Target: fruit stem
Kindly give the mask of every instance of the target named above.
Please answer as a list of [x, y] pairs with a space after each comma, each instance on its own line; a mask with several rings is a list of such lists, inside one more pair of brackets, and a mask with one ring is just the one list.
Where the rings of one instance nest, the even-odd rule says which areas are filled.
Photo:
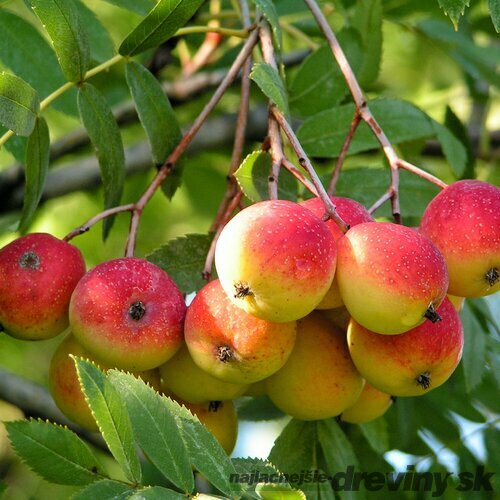
[[327, 191], [328, 195], [333, 195], [336, 187], [342, 166], [347, 155], [348, 150], [358, 126], [361, 120], [361, 115], [359, 112], [358, 108], [356, 108], [355, 113], [351, 122], [350, 128], [347, 134], [338, 157]]
[[437, 186], [442, 189], [446, 188], [447, 184], [431, 174], [402, 159], [398, 159], [398, 166], [403, 169], [413, 173], [436, 185]]
[[319, 196], [318, 192], [312, 183], [304, 176], [302, 172], [295, 167], [287, 158], [283, 158], [282, 165], [288, 171], [300, 182], [315, 196]]
[[349, 228], [348, 224], [346, 224], [338, 214], [334, 205], [325, 190], [317, 174], [292, 128], [289, 124], [281, 111], [274, 105], [271, 105], [271, 110], [281, 128], [289, 140], [292, 147], [296, 153], [299, 159], [299, 163], [308, 173], [325, 207], [326, 213], [340, 228], [345, 233]]

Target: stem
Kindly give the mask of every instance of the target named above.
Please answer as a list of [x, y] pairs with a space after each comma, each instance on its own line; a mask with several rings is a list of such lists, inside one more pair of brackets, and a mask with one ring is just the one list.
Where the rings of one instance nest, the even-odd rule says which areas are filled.
[[358, 126], [361, 120], [361, 116], [358, 110], [356, 109], [349, 131], [345, 139], [338, 157], [327, 192], [329, 195], [333, 195], [335, 190], [343, 163], [347, 155], [348, 150]]
[[195, 136], [211, 112], [232, 83], [243, 65], [251, 53], [257, 41], [258, 35], [257, 29], [250, 34], [250, 35], [221, 83], [194, 122], [178, 144], [160, 168], [157, 174], [147, 189], [135, 205], [132, 215], [126, 247], [125, 255], [130, 256], [134, 254], [137, 232], [141, 215], [144, 208], [156, 191], [173, 170], [178, 159], [183, 153]]
[[399, 184], [398, 157], [392, 145], [372, 114], [352, 69], [326, 18], [314, 0], [304, 0], [314, 16], [328, 43], [345, 79], [354, 101], [357, 109], [363, 119], [370, 128], [381, 145], [384, 153], [389, 163], [391, 171], [391, 184], [390, 188], [392, 193], [391, 197], [392, 211], [396, 222], [400, 222], [399, 191]]
[[289, 172], [300, 182], [315, 196], [319, 196], [318, 192], [314, 186], [310, 181], [310, 180], [305, 177], [302, 172], [295, 167], [288, 159], [284, 158], [282, 162], [282, 166]]
[[103, 211], [99, 213], [90, 219], [82, 225], [72, 231], [64, 237], [64, 241], [68, 242], [75, 237], [89, 231], [91, 227], [100, 221], [108, 217], [119, 213], [126, 212], [130, 212], [134, 210], [135, 206], [134, 204], [128, 204], [126, 205], [118, 206]]
[[[249, 105], [251, 82], [249, 76], [252, 66], [252, 59], [250, 55], [243, 64], [240, 97], [240, 104], [237, 119], [231, 161], [227, 179], [228, 185], [211, 227], [212, 231], [217, 231], [220, 225], [226, 211], [229, 203], [240, 189], [233, 174], [241, 164], [247, 127], [248, 121]], [[250, 26], [251, 22], [249, 9], [247, 0], [241, 0], [241, 13], [244, 27]]]
[[292, 147], [296, 153], [299, 159], [299, 163], [308, 173], [317, 191], [319, 196], [322, 200], [325, 207], [327, 218], [332, 218], [344, 233], [349, 229], [349, 227], [338, 214], [333, 203], [324, 188], [318, 176], [295, 134], [293, 130], [286, 120], [283, 114], [279, 111], [277, 107], [273, 105], [271, 109], [280, 126], [289, 140]]
[[213, 239], [212, 239], [209, 250], [206, 257], [204, 268], [202, 274], [204, 280], [209, 281], [211, 277], [216, 245], [220, 235], [223, 229], [229, 220], [231, 215], [241, 202], [243, 194], [241, 190], [238, 190], [228, 204], [225, 211], [222, 216]]
[[436, 185], [437, 186], [442, 189], [446, 188], [447, 184], [431, 174], [402, 159], [398, 159], [398, 166], [403, 169], [413, 173]]
[[[268, 120], [268, 135], [271, 149], [272, 165], [269, 180], [269, 199], [278, 199], [278, 183], [281, 165], [285, 156], [283, 150], [279, 127], [274, 116], [270, 112]], [[259, 34], [264, 61], [274, 69], [278, 69], [269, 25], [266, 21], [259, 30]], [[269, 108], [273, 104], [269, 102]]]
[[390, 188], [369, 208], [368, 211], [371, 215], [372, 214], [381, 206], [392, 197], [392, 192]]

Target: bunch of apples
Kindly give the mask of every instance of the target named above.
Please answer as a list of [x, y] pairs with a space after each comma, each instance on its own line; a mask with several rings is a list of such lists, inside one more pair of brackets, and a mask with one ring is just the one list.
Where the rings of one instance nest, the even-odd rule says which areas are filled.
[[0, 328], [14, 337], [32, 340], [50, 338], [66, 330], [71, 331], [56, 351], [50, 365], [49, 384], [55, 401], [68, 418], [89, 429], [98, 429], [80, 388], [71, 354], [91, 359], [104, 370], [114, 367], [134, 372], [159, 391], [187, 405], [216, 436], [229, 454], [236, 440], [237, 419], [232, 400], [243, 395], [267, 394], [276, 406], [289, 415], [308, 421], [338, 416], [346, 422], [359, 423], [375, 419], [386, 411], [396, 396], [419, 396], [446, 382], [459, 363], [463, 346], [463, 330], [457, 310], [463, 297], [480, 297], [500, 290], [500, 189], [482, 181], [463, 180], [446, 187], [426, 208], [419, 228], [374, 221], [365, 208], [350, 198], [331, 197], [340, 216], [351, 228], [344, 234], [332, 220], [324, 220], [324, 207], [319, 197], [299, 203], [280, 200], [263, 201], [243, 209], [224, 228], [216, 245], [215, 262], [219, 279], [211, 281], [200, 290], [188, 308], [176, 284], [163, 270], [143, 259], [128, 257], [105, 262], [86, 273], [82, 254], [72, 245], [46, 234], [29, 234], [0, 249]]

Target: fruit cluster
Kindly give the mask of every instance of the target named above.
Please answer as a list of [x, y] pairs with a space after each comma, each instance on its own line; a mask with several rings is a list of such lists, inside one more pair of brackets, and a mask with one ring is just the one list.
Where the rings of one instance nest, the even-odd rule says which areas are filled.
[[177, 286], [164, 271], [146, 260], [130, 257], [105, 262], [86, 273], [82, 255], [74, 246], [46, 234], [29, 234], [0, 249], [0, 321], [2, 330], [18, 339], [46, 339], [71, 330], [53, 355], [49, 376], [51, 393], [62, 411], [81, 426], [96, 430], [96, 424], [80, 388], [71, 354], [93, 360], [104, 370], [114, 367], [136, 373], [157, 390], [185, 403], [231, 452], [236, 438], [237, 422], [232, 400], [243, 395], [266, 394], [284, 413], [307, 421], [338, 416], [345, 421], [355, 423], [370, 421], [386, 411], [395, 396], [419, 396], [444, 383], [459, 363], [463, 346], [463, 332], [458, 312], [462, 298], [488, 295], [500, 290], [500, 189], [481, 181], [459, 181], [444, 189], [426, 208], [419, 229], [374, 220], [363, 206], [349, 198], [331, 197], [341, 218], [351, 227], [344, 235], [332, 220], [325, 220], [323, 203], [318, 197], [299, 204], [281, 200], [262, 201], [242, 210], [223, 228], [216, 246], [215, 262], [219, 278], [205, 284], [188, 307]]

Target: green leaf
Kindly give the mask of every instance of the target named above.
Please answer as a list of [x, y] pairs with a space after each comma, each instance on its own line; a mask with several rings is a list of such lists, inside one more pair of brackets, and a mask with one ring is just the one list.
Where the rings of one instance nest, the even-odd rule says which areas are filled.
[[185, 442], [192, 465], [197, 470], [213, 485], [219, 490], [230, 497], [237, 495], [243, 491], [242, 485], [231, 483], [230, 479], [231, 475], [236, 473], [233, 464], [214, 436], [200, 423], [199, 419], [195, 416], [187, 409], [169, 398], [163, 396], [164, 400], [170, 411], [175, 417], [181, 430], [184, 442]]
[[[352, 198], [367, 207], [371, 206], [382, 194], [386, 189], [390, 179], [389, 169], [362, 167], [342, 172], [336, 190], [336, 195]], [[439, 188], [410, 172], [400, 171], [400, 193], [401, 211], [404, 217], [420, 218], [424, 210], [429, 203], [439, 192]], [[377, 210], [376, 216], [391, 216], [390, 204], [386, 204]]]
[[116, 370], [109, 370], [108, 375], [108, 380], [115, 388], [126, 405], [136, 442], [141, 448], [148, 459], [167, 479], [187, 493], [191, 492], [194, 487], [193, 476], [185, 445], [175, 418], [170, 412], [165, 400], [153, 389], [132, 375], [123, 373]]
[[181, 186], [184, 169], [183, 157], [175, 163], [166, 179], [162, 182], [161, 187], [162, 191], [167, 198], [171, 200], [179, 187]]
[[[125, 159], [122, 139], [119, 128], [106, 100], [96, 88], [85, 82], [80, 88], [78, 94], [78, 107], [82, 121], [89, 135], [90, 140], [95, 149], [101, 172], [102, 183], [104, 188], [105, 208], [109, 208], [119, 204], [123, 192], [125, 177]], [[112, 226], [113, 218], [108, 216], [103, 225], [103, 237], [106, 238]]]
[[362, 38], [364, 49], [364, 54], [363, 63], [358, 75], [358, 79], [361, 85], [372, 85], [377, 78], [380, 68], [382, 52], [382, 28], [383, 12], [381, 0], [358, 0], [353, 18], [353, 25], [357, 30]]
[[[317, 114], [306, 120], [298, 130], [297, 135], [302, 145], [308, 154], [318, 157], [334, 158], [338, 156], [353, 118], [355, 109], [354, 104], [346, 104]], [[388, 99], [371, 100], [369, 105], [380, 126], [393, 144], [431, 137], [436, 133], [429, 117], [422, 111], [410, 103], [404, 101]], [[352, 154], [379, 148], [379, 143], [365, 122], [361, 122], [351, 143], [348, 154]]]
[[10, 441], [17, 453], [29, 467], [46, 480], [53, 483], [71, 485], [86, 485], [103, 478], [101, 468], [96, 458], [85, 443], [73, 432], [64, 427], [38, 420], [18, 421], [5, 423]]
[[290, 485], [286, 483], [282, 484], [264, 483], [256, 485], [255, 492], [264, 500], [279, 500], [283, 499], [298, 500], [306, 500], [306, 496], [302, 491], [298, 490], [293, 490]]
[[358, 461], [353, 449], [347, 437], [338, 424], [334, 419], [329, 419], [318, 422], [318, 438], [330, 472], [339, 471], [345, 471], [348, 466], [357, 466]]
[[124, 409], [124, 402], [104, 374], [91, 362], [75, 357], [74, 359], [79, 380], [88, 404], [106, 443], [129, 480], [139, 483], [141, 478], [141, 470], [140, 463], [135, 450], [132, 427], [129, 415]]
[[[262, 151], [254, 151], [247, 156], [237, 170], [234, 175], [240, 187], [247, 198], [254, 202], [269, 199], [269, 184], [268, 179], [271, 171], [272, 159], [269, 153]], [[297, 202], [298, 192], [297, 180], [285, 169], [281, 169], [278, 184], [278, 195], [280, 199], [284, 199]]]
[[461, 16], [464, 15], [465, 8], [469, 6], [470, 0], [438, 0], [440, 7], [444, 10], [445, 14], [449, 16], [454, 26], [455, 30], [459, 29], [458, 28], [458, 23]]
[[289, 116], [288, 101], [288, 96], [283, 82], [277, 70], [268, 64], [264, 63], [255, 63], [249, 76], [259, 87], [265, 96], [278, 107], [278, 108], [284, 115]]
[[64, 74], [69, 81], [76, 82], [83, 80], [86, 72], [89, 68], [90, 58], [90, 52], [88, 38], [77, 8], [72, 0], [28, 0], [33, 11], [41, 21], [53, 44], [60, 65]]
[[466, 149], [460, 140], [445, 126], [433, 120], [432, 123], [438, 140], [441, 144], [444, 154], [453, 172], [457, 178], [460, 178], [464, 172], [467, 164], [467, 153]]
[[245, 421], [262, 421], [278, 419], [283, 417], [284, 413], [276, 407], [266, 395], [249, 398], [239, 398], [236, 402], [237, 411], [239, 419]]
[[186, 500], [186, 495], [176, 492], [176, 491], [158, 486], [155, 486], [142, 489], [137, 491], [127, 498], [127, 500]]
[[170, 241], [146, 256], [146, 259], [163, 269], [176, 283], [182, 293], [190, 293], [198, 290], [207, 282], [203, 279], [202, 274], [206, 258], [212, 239], [212, 235], [196, 234], [189, 234]]
[[462, 362], [465, 378], [466, 391], [470, 393], [481, 381], [485, 371], [485, 365], [484, 361], [486, 353], [485, 333], [467, 300], [460, 314], [462, 320], [464, 332], [464, 347], [463, 351]]
[[[47, 96], [66, 82], [53, 50], [46, 41], [32, 25], [20, 17], [4, 9], [0, 9], [0, 62], [36, 89], [42, 98]], [[76, 90], [72, 89], [56, 99], [52, 104], [53, 108], [73, 116], [78, 114], [76, 104]]]
[[[465, 168], [461, 174], [461, 178], [471, 178], [475, 177], [475, 156], [469, 134], [466, 127], [454, 112], [450, 106], [446, 106], [444, 126], [452, 133], [454, 137], [460, 141], [461, 145], [465, 150], [466, 155]], [[451, 154], [447, 154], [448, 160], [451, 163], [453, 157]], [[439, 140], [444, 141], [441, 137]]]
[[125, 39], [119, 48], [119, 53], [123, 55], [134, 55], [161, 44], [173, 36], [178, 29], [186, 24], [202, 4], [204, 0], [160, 0], [154, 8], [148, 15]]
[[103, 62], [113, 57], [115, 53], [114, 44], [109, 33], [99, 20], [93, 11], [86, 6], [81, 0], [73, 0], [76, 7], [82, 23], [85, 27], [88, 37], [88, 41], [90, 49], [90, 56], [94, 61]]
[[104, 0], [107, 2], [140, 15], [146, 15], [156, 4], [155, 0]]
[[104, 480], [98, 481], [82, 489], [72, 496], [72, 500], [87, 500], [92, 499], [105, 500], [110, 499], [117, 500], [121, 498], [130, 498], [129, 495], [133, 494], [135, 490], [129, 486], [121, 482], [106, 479]]
[[[305, 59], [296, 73], [290, 85], [290, 105], [294, 113], [305, 118], [337, 105], [345, 98], [349, 91], [343, 75], [335, 59], [329, 46], [325, 45], [316, 50]], [[360, 35], [353, 29], [344, 29], [338, 35], [338, 40], [344, 51], [351, 66], [356, 73], [359, 69], [363, 60], [363, 50]]]
[[29, 136], [32, 132], [35, 126], [36, 120], [40, 107], [40, 103], [37, 92], [27, 83], [22, 79], [14, 75], [3, 72], [0, 75], [0, 123], [14, 132], [15, 134], [23, 136]]
[[382, 454], [389, 451], [389, 440], [387, 422], [382, 416], [370, 422], [359, 424], [360, 429], [374, 451]]
[[488, 0], [488, 4], [492, 21], [494, 26], [497, 33], [500, 33], [500, 0]]
[[143, 66], [131, 60], [126, 66], [126, 80], [134, 101], [141, 122], [146, 132], [151, 145], [153, 160], [156, 165], [162, 165], [168, 155], [182, 138], [181, 130], [169, 101], [157, 79]]
[[275, 45], [278, 51], [281, 51], [283, 43], [282, 40], [282, 34], [280, 25], [279, 20], [278, 13], [274, 4], [271, 0], [253, 0], [253, 2], [256, 6], [261, 11], [263, 15], [266, 19], [271, 27]]
[[269, 455], [268, 460], [280, 470], [288, 474], [299, 473], [316, 467], [315, 463], [317, 436], [317, 428], [318, 422], [308, 422], [292, 419], [283, 430], [280, 435], [276, 440], [272, 449]]
[[24, 204], [21, 219], [19, 225], [19, 231], [26, 232], [42, 196], [49, 164], [50, 142], [49, 130], [44, 118], [38, 118], [33, 131], [28, 140], [26, 153], [25, 166], [25, 185]]

